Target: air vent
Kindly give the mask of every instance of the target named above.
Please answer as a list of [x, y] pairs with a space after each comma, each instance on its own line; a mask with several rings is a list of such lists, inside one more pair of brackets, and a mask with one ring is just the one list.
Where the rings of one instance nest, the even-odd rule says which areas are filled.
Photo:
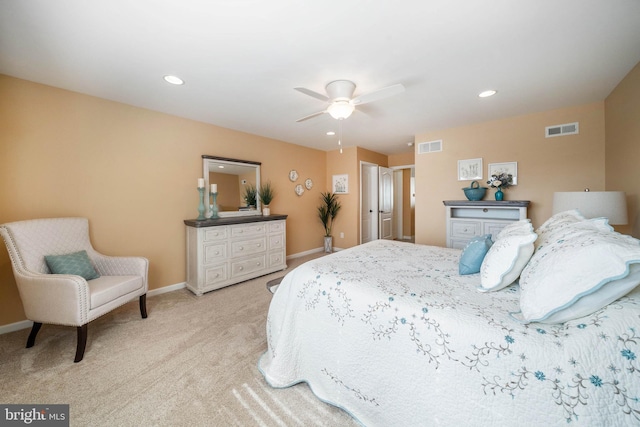
[[545, 128], [545, 138], [560, 136], [579, 134], [579, 123], [575, 122], [566, 124], [550, 126]]
[[442, 150], [442, 140], [435, 140], [437, 141], [423, 142], [418, 144], [418, 154], [424, 154], [434, 152], [441, 152]]

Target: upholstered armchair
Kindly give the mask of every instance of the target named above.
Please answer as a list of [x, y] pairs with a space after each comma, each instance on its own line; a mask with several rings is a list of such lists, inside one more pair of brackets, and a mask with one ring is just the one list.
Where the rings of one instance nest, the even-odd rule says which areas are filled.
[[[11, 261], [16, 282], [27, 319], [34, 322], [26, 347], [34, 346], [36, 336], [43, 323], [73, 326], [77, 327], [77, 348], [74, 362], [82, 361], [86, 347], [88, 323], [124, 304], [138, 297], [142, 319], [146, 317], [146, 295], [148, 287], [148, 259], [140, 257], [114, 257], [102, 255], [94, 250], [90, 242], [88, 220], [84, 218], [54, 218], [14, 222], [1, 225], [0, 232], [5, 242]], [[68, 264], [57, 265], [60, 260], [71, 262], [71, 272], [78, 268], [92, 270], [88, 280], [77, 274], [52, 274], [50, 264], [55, 271], [69, 272]]]

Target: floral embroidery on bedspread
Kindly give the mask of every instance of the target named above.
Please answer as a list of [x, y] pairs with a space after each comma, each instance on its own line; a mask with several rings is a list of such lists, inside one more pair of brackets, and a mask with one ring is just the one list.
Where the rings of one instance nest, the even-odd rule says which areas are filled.
[[[519, 308], [519, 290], [516, 284], [498, 292], [480, 294], [474, 291], [478, 281], [477, 275], [461, 276], [456, 273], [460, 251], [424, 246], [416, 256], [415, 246], [386, 242], [376, 243], [353, 250], [340, 251], [339, 255], [320, 258], [311, 263], [312, 277], [296, 284], [296, 295], [307, 312], [327, 313], [340, 327], [362, 325], [374, 342], [404, 340], [436, 370], [445, 363], [458, 365], [464, 371], [478, 374], [478, 387], [488, 396], [506, 395], [515, 399], [533, 385], [545, 385], [550, 400], [561, 407], [567, 422], [579, 419], [581, 409], [594, 400], [615, 402], [617, 408], [632, 419], [640, 422], [640, 336], [636, 327], [640, 326], [640, 316], [630, 326], [609, 321], [613, 312], [640, 306], [637, 291], [589, 316], [559, 325], [534, 324], [522, 325], [509, 318], [507, 314]], [[582, 343], [595, 339], [610, 346], [613, 339], [617, 344], [617, 353], [603, 358], [607, 362], [595, 370], [589, 354], [600, 349], [594, 342], [592, 348], [586, 348]], [[358, 399], [379, 405], [375, 398], [368, 397], [356, 386], [348, 386], [325, 366], [321, 371], [338, 385], [354, 393]], [[503, 360], [509, 360], [512, 372], [499, 375], [493, 366], [499, 367]], [[462, 337], [461, 331], [466, 328], [473, 330]], [[545, 353], [553, 353], [553, 357], [546, 358]]]

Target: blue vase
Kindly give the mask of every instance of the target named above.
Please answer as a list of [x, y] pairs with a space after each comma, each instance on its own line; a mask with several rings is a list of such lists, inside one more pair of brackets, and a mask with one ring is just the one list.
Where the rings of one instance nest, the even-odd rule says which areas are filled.
[[504, 196], [504, 194], [501, 189], [498, 189], [495, 194], [495, 200], [498, 201], [502, 201]]

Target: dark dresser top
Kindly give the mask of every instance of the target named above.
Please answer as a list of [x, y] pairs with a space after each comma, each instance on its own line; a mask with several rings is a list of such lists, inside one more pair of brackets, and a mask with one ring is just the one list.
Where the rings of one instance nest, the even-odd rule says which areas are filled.
[[238, 216], [224, 217], [213, 219], [198, 220], [194, 219], [184, 220], [184, 224], [188, 226], [197, 228], [227, 225], [271, 221], [286, 219], [288, 215], [271, 214], [267, 216], [258, 215]]

